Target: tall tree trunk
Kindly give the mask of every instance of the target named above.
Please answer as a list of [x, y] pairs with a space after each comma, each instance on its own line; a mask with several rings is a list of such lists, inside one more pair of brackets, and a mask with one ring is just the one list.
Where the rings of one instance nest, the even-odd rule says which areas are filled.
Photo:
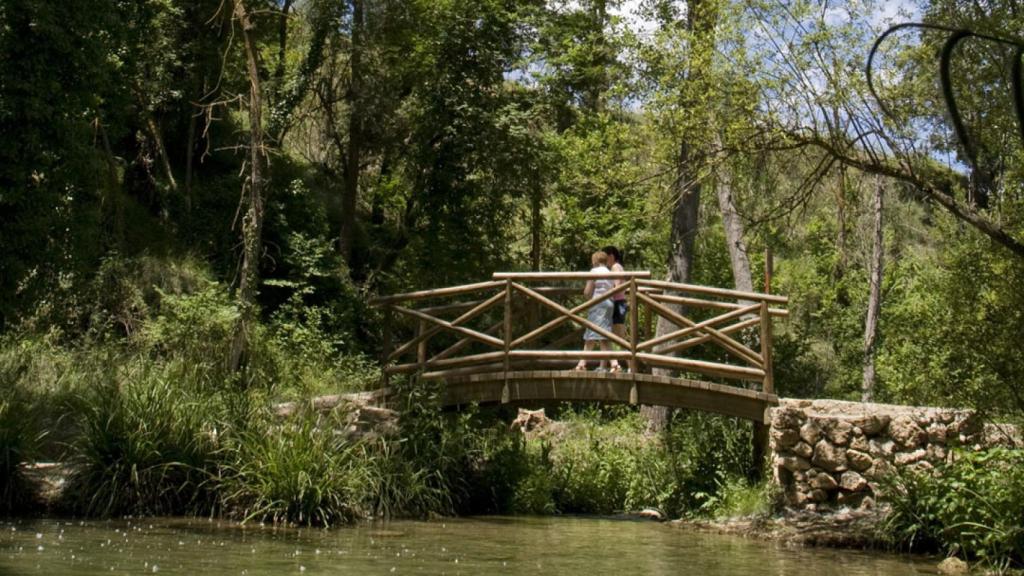
[[[701, 163], [707, 156], [707, 139], [702, 137], [707, 131], [712, 115], [707, 108], [711, 87], [706, 85], [706, 72], [710, 66], [715, 44], [714, 29], [717, 18], [717, 13], [714, 1], [692, 0], [688, 4], [685, 26], [692, 35], [692, 49], [688, 57], [686, 78], [681, 90], [680, 107], [694, 111], [696, 116], [705, 118], [704, 127], [696, 123], [681, 136], [675, 170], [676, 176], [673, 192], [676, 196], [672, 219], [667, 267], [669, 281], [689, 283], [692, 278], [695, 239], [699, 229], [699, 210], [701, 190]], [[667, 425], [668, 409], [664, 407], [643, 406], [640, 411], [648, 420], [648, 429], [658, 432]], [[675, 324], [659, 316], [655, 334], [660, 337], [677, 329]], [[665, 374], [671, 371], [655, 368], [654, 374]], [[672, 306], [681, 313], [685, 313], [679, 306]]]
[[104, 209], [109, 211], [111, 221], [109, 222], [113, 237], [112, 244], [120, 250], [124, 243], [124, 211], [120, 181], [118, 177], [116, 161], [113, 153], [105, 127], [98, 116], [95, 122], [103, 147], [107, 164], [107, 171], [108, 175], [107, 190], [104, 196]]
[[229, 361], [231, 369], [237, 371], [244, 366], [248, 352], [252, 327], [257, 320], [258, 310], [256, 299], [258, 281], [264, 211], [263, 201], [265, 152], [264, 148], [261, 106], [262, 98], [257, 47], [253, 38], [254, 26], [242, 0], [234, 0], [234, 14], [240, 25], [246, 57], [250, 94], [248, 103], [249, 125], [249, 175], [243, 187], [242, 197], [245, 211], [242, 221], [241, 231], [243, 248], [238, 295], [240, 314], [236, 327]]
[[345, 262], [351, 264], [353, 238], [355, 228], [362, 146], [362, 83], [363, 17], [363, 0], [352, 0], [352, 18], [350, 68], [350, 85], [347, 97], [349, 117], [349, 130], [345, 169], [339, 244], [341, 255]]
[[[161, 130], [153, 117], [152, 113], [146, 112], [145, 117], [146, 124], [154, 143], [154, 145], [170, 189], [173, 191], [177, 191], [177, 183], [174, 177], [169, 158], [162, 136]], [[166, 211], [166, 206], [162, 206], [162, 210]]]
[[196, 133], [198, 118], [196, 114], [190, 114], [186, 147], [186, 167], [184, 189], [184, 196], [186, 213], [191, 215], [192, 203], [192, 181], [194, 165], [194, 156], [196, 140]]
[[742, 220], [736, 208], [732, 187], [732, 175], [726, 167], [719, 174], [716, 183], [717, 198], [722, 218], [729, 253], [735, 288], [744, 291], [753, 292], [753, 283], [750, 262], [746, 243], [744, 239], [744, 228]]
[[607, 0], [592, 0], [590, 5], [592, 24], [597, 32], [593, 44], [593, 49], [597, 54], [597, 62], [592, 63], [593, 69], [598, 71], [598, 78], [592, 79], [586, 91], [584, 107], [594, 114], [604, 111], [606, 94], [609, 88], [608, 69], [610, 62], [606, 36], [606, 25], [608, 21], [608, 11]]
[[883, 273], [884, 251], [883, 222], [883, 188], [881, 178], [876, 178], [873, 212], [874, 224], [872, 259], [870, 275], [870, 292], [866, 317], [863, 366], [862, 397], [862, 402], [869, 402], [873, 399], [876, 379], [875, 370], [875, 361], [879, 319], [881, 306], [881, 286]]
[[538, 271], [541, 269], [541, 236], [543, 225], [543, 219], [541, 210], [543, 201], [542, 192], [539, 183], [535, 183], [530, 197], [531, 203], [531, 247], [530, 252], [531, 270]]
[[837, 256], [832, 275], [837, 287], [837, 303], [843, 307], [848, 307], [850, 303], [849, 295], [843, 282], [848, 266], [847, 243], [847, 216], [846, 212], [847, 204], [848, 179], [846, 166], [841, 166], [839, 170], [839, 179], [836, 191], [836, 211], [837, 223], [836, 244]]
[[278, 93], [282, 91], [286, 67], [290, 9], [294, 0], [285, 0], [281, 6], [280, 11], [278, 30], [278, 47], [277, 61], [274, 73], [274, 90]]
[[[672, 282], [689, 283], [692, 278], [695, 240], [699, 227], [699, 214], [700, 196], [702, 187], [689, 143], [684, 140], [680, 145], [676, 169], [677, 175], [675, 188], [676, 200], [673, 210], [668, 261], [668, 271], [667, 280]], [[648, 428], [652, 431], [660, 431], [666, 426], [668, 418], [668, 408], [660, 406], [642, 406], [641, 411], [648, 421]], [[679, 328], [666, 318], [659, 316], [656, 327], [656, 336], [660, 337]], [[654, 367], [653, 373], [657, 375], [671, 375], [671, 370]], [[666, 304], [681, 313], [686, 313], [680, 306], [673, 304]]]

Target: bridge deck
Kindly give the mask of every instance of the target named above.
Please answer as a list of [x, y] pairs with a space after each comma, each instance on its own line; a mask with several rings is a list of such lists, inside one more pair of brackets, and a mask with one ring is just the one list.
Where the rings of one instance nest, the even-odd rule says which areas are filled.
[[507, 372], [508, 394], [505, 398], [506, 372], [475, 374], [447, 379], [443, 403], [447, 406], [457, 406], [475, 402], [482, 404], [503, 402], [554, 401], [590, 401], [614, 403], [634, 403], [703, 410], [765, 423], [766, 409], [779, 403], [776, 395], [748, 389], [681, 378], [644, 374], [582, 372], [563, 370], [532, 370]]

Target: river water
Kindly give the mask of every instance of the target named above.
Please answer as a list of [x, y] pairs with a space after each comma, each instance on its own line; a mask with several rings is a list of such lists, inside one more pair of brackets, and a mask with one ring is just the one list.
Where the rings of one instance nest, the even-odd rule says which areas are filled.
[[0, 522], [0, 575], [40, 574], [57, 575], [143, 574], [218, 575], [344, 574], [361, 575], [423, 574], [430, 575], [519, 574], [573, 576], [624, 575], [829, 574], [881, 576], [934, 573], [934, 561], [858, 551], [786, 547], [780, 544], [706, 533], [651, 522], [569, 517], [483, 517], [422, 522], [400, 521], [323, 530], [282, 528], [193, 519], [153, 519], [112, 521], [34, 520]]

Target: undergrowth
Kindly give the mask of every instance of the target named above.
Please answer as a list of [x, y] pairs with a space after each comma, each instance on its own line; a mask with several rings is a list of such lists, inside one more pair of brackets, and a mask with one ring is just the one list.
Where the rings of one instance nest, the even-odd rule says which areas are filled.
[[997, 569], [1024, 566], [1024, 452], [1002, 448], [994, 448], [983, 451], [957, 451], [953, 460], [931, 471], [906, 470], [893, 474], [884, 486], [884, 499], [892, 507], [882, 527], [894, 545], [910, 550], [930, 552], [939, 551], [979, 561]]

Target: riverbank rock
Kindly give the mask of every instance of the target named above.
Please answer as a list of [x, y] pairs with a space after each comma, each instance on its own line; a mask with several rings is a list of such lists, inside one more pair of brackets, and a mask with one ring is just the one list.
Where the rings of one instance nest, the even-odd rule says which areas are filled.
[[549, 419], [546, 416], [545, 409], [531, 410], [519, 408], [517, 416], [510, 424], [510, 429], [514, 430], [518, 430], [525, 433], [532, 431], [549, 423]]
[[847, 509], [834, 513], [827, 514], [805, 511], [791, 511], [779, 516], [767, 517], [763, 516], [739, 517], [715, 521], [673, 520], [670, 524], [683, 528], [694, 528], [710, 532], [735, 535], [762, 540], [772, 540], [782, 542], [788, 546], [821, 546], [859, 548], [882, 548], [887, 545], [877, 529], [885, 514], [869, 505], [862, 505], [861, 509]]
[[937, 566], [938, 573], [944, 575], [950, 576], [967, 574], [969, 571], [969, 567], [965, 561], [955, 557], [949, 557], [940, 562]]
[[662, 512], [656, 509], [650, 508], [646, 508], [637, 513], [637, 516], [646, 519], [658, 521], [664, 521], [664, 516]]

